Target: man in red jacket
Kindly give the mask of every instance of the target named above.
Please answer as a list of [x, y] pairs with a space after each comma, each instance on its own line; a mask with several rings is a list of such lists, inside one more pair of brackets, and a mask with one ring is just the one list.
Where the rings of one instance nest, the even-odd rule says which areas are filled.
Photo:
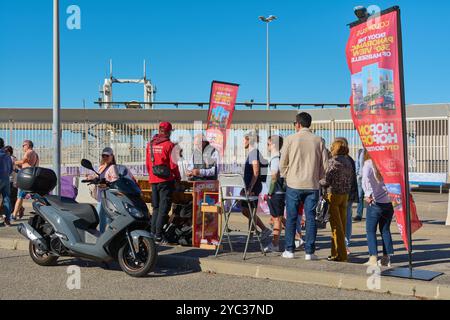
[[167, 220], [172, 204], [172, 196], [175, 189], [175, 183], [181, 180], [179, 170], [173, 150], [175, 145], [170, 140], [170, 136], [173, 130], [171, 123], [167, 122], [162, 122], [159, 127], [159, 134], [155, 135], [147, 146], [146, 159], [146, 164], [149, 175], [149, 180], [152, 185], [152, 205], [153, 209], [151, 227], [151, 232], [156, 236], [156, 242], [163, 242], [163, 227]]

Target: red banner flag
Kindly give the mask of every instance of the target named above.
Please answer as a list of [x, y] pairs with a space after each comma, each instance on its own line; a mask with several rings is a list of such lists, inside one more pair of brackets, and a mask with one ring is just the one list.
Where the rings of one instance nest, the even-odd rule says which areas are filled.
[[[369, 18], [366, 22], [353, 24], [346, 51], [351, 75], [352, 96], [351, 101], [353, 121], [364, 145], [383, 177], [394, 206], [397, 223], [406, 247], [408, 248], [406, 195], [407, 179], [405, 171], [409, 163], [404, 154], [408, 141], [404, 141], [403, 130], [405, 116], [404, 111], [403, 78], [401, 74], [401, 66], [399, 20], [399, 8], [393, 8], [383, 12], [377, 16]], [[411, 195], [410, 199], [411, 229], [412, 234], [421, 228], [422, 224], [418, 218], [415, 205]]]
[[212, 85], [206, 135], [208, 140], [213, 147], [217, 149], [222, 157], [226, 146], [227, 130], [230, 129], [238, 93], [239, 85], [229, 83], [214, 81]]

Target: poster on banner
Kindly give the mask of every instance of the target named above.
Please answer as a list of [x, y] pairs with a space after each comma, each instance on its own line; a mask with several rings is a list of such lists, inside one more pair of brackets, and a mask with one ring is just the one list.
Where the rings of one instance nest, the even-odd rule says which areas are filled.
[[[193, 247], [199, 247], [202, 241], [205, 240], [210, 244], [218, 244], [220, 239], [219, 220], [219, 216], [212, 214], [206, 214], [205, 219], [204, 233], [205, 239], [202, 239], [203, 222], [201, 208], [202, 203], [206, 200], [209, 205], [216, 205], [219, 201], [219, 189], [218, 181], [196, 181], [193, 186], [194, 190], [193, 217]], [[208, 194], [205, 200], [205, 193]]]
[[[348, 63], [351, 73], [351, 108], [353, 121], [364, 145], [383, 177], [394, 206], [397, 223], [406, 247], [408, 248], [406, 210], [406, 186], [405, 168], [408, 164], [404, 156], [404, 149], [408, 141], [403, 141], [403, 107], [402, 80], [400, 72], [400, 55], [398, 33], [398, 8], [393, 8], [371, 18], [365, 22], [353, 25], [346, 50]], [[415, 204], [411, 196], [409, 200], [411, 205], [412, 233], [421, 228], [422, 224], [417, 215]]]
[[238, 84], [234, 84], [216, 81], [213, 81], [211, 90], [210, 103], [207, 126], [206, 136], [211, 145], [218, 150], [221, 156], [223, 156], [226, 145], [227, 133], [231, 126], [233, 115], [235, 108], [239, 86]]

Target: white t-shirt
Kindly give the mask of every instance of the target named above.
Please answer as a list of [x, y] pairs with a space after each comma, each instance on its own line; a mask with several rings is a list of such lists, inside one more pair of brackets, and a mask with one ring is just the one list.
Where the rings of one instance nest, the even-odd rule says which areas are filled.
[[[266, 183], [268, 189], [270, 189], [270, 186], [272, 182], [272, 175], [279, 174], [280, 168], [280, 155], [278, 154], [272, 157], [269, 164]], [[276, 194], [283, 194], [285, 193], [281, 191], [277, 191]]]

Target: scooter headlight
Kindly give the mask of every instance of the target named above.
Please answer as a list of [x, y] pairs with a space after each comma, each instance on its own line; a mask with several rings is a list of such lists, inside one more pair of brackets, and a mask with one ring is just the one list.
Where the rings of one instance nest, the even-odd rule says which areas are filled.
[[137, 219], [141, 219], [144, 218], [144, 215], [140, 210], [133, 206], [127, 203], [124, 203], [124, 206], [130, 215]]

